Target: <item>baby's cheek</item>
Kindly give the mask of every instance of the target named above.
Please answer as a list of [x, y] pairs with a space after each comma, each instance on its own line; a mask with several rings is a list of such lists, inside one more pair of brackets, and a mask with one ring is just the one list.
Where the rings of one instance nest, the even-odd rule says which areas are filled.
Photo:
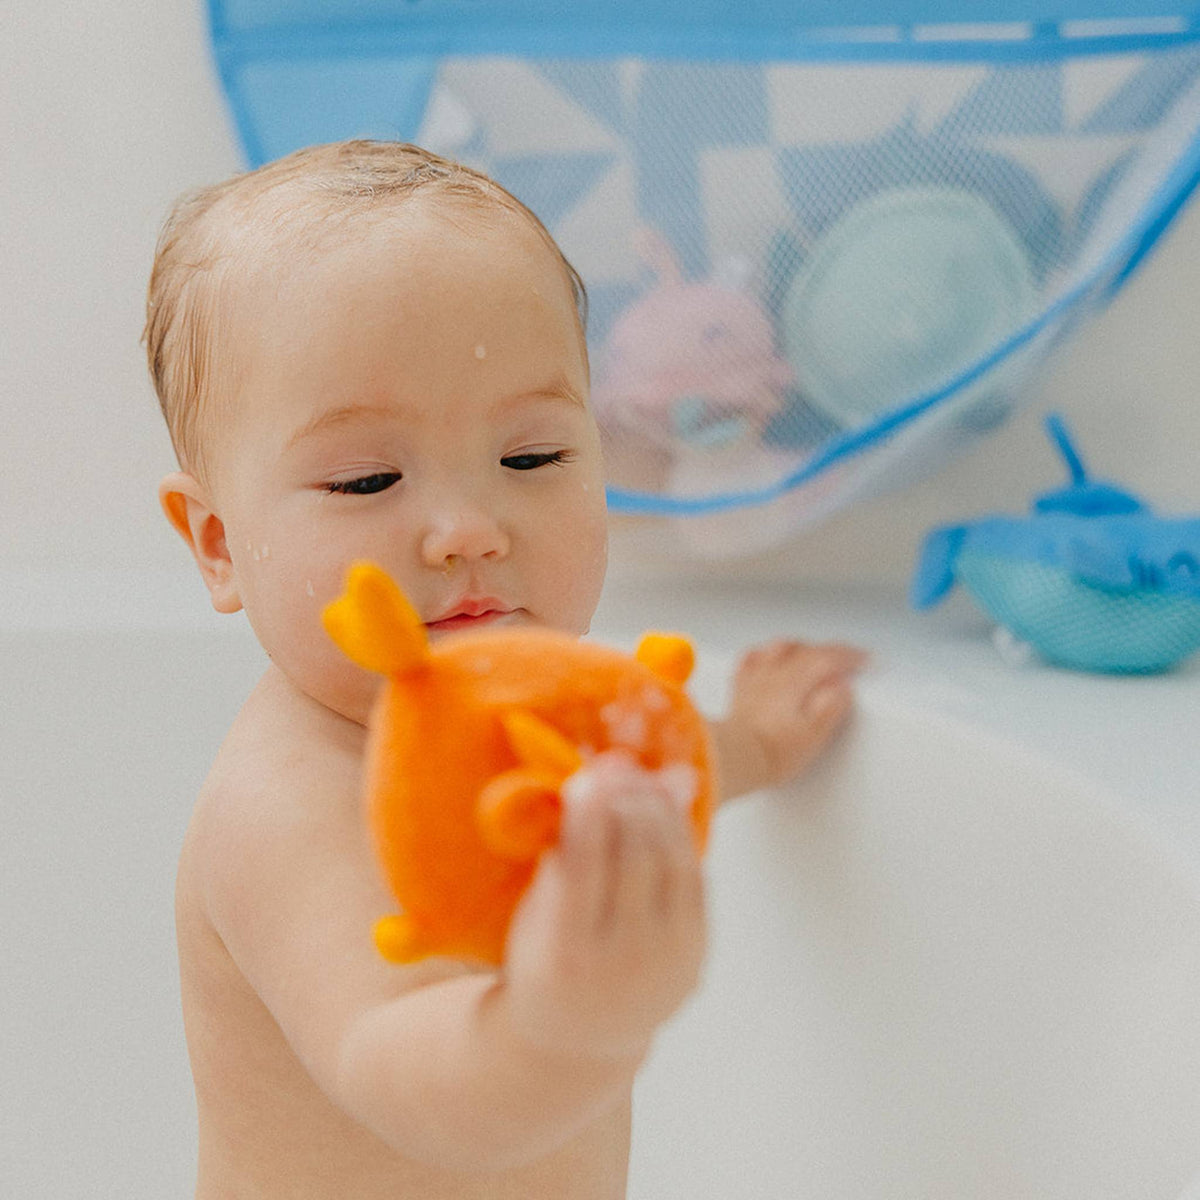
[[607, 540], [606, 529], [593, 534], [590, 541], [581, 540], [576, 546], [576, 560], [569, 570], [573, 599], [574, 631], [581, 634], [587, 632], [602, 590], [607, 564]]

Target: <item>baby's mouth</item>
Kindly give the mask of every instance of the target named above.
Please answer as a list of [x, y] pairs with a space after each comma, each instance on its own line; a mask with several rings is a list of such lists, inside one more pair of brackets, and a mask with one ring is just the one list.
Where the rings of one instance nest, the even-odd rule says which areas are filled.
[[486, 607], [479, 605], [468, 605], [437, 620], [426, 622], [426, 628], [432, 634], [457, 632], [483, 628], [503, 622], [510, 623], [519, 617], [521, 610], [502, 607]]

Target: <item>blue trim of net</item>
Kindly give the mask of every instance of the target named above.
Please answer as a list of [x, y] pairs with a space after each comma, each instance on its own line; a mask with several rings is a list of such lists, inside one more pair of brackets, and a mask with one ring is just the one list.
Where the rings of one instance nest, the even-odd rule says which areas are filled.
[[[726, 0], [652, 0], [650, 15], [664, 24], [771, 25], [786, 27], [858, 29], [898, 24], [1009, 24], [1027, 22], [1103, 21], [1109, 23], [1144, 22], [1195, 15], [1197, 7], [1193, 0], [1050, 0], [806, 0], [802, 7], [793, 0], [742, 0], [732, 10]], [[437, 21], [461, 26], [466, 21], [522, 21], [580, 23], [581, 10], [574, 0], [220, 0], [222, 7], [245, 26], [286, 23], [315, 25], [352, 24], [366, 10], [403, 24]], [[583, 23], [621, 25], [647, 15], [647, 0], [603, 0], [584, 11]]]
[[[1071, 57], [1156, 51], [1194, 43], [1200, 38], [1200, 19], [1191, 13], [1178, 28], [1065, 36], [1057, 24], [1012, 22], [1030, 28], [1029, 36], [957, 37], [937, 26], [889, 26], [886, 36], [854, 35], [846, 29], [824, 31], [773, 26], [666, 25], [650, 19], [615, 25], [602, 23], [522, 24], [509, 19], [474, 19], [467, 25], [451, 17], [376, 21], [321, 27], [298, 24], [240, 30], [230, 28], [223, 18], [221, 0], [209, 0], [210, 30], [217, 57], [230, 63], [290, 58], [398, 55], [498, 55], [593, 58], [636, 56], [699, 61], [890, 62], [998, 62], [1057, 61]], [[980, 27], [985, 23], [967, 21], [959, 24]]]

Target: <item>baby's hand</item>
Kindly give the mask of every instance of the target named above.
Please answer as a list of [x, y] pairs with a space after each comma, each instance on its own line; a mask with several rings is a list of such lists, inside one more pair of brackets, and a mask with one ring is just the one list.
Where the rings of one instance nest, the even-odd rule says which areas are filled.
[[688, 805], [669, 782], [639, 770], [632, 762], [613, 754], [599, 756], [566, 785], [560, 843], [543, 857], [533, 883], [514, 916], [506, 951], [505, 980], [517, 1032], [539, 1049], [558, 1054], [613, 1058], [643, 1056], [657, 1028], [678, 1008], [697, 984], [706, 946], [704, 882]]
[[788, 782], [803, 774], [828, 745], [852, 708], [851, 676], [868, 660], [864, 651], [842, 644], [813, 645], [791, 640], [779, 640], [749, 651], [742, 659], [735, 676], [729, 715], [716, 729], [726, 792], [731, 795]]

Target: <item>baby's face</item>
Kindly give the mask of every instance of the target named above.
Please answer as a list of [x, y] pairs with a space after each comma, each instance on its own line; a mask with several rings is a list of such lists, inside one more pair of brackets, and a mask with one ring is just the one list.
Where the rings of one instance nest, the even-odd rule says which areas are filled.
[[465, 627], [535, 624], [577, 634], [586, 632], [600, 592], [606, 561], [606, 511], [598, 433], [588, 406], [587, 366], [567, 280], [554, 255], [527, 222], [507, 212], [478, 213], [445, 199], [438, 214], [431, 203], [414, 202], [353, 232], [336, 235], [311, 266], [280, 268], [243, 291], [233, 309], [239, 384], [231, 419], [219, 433], [213, 483], [239, 598], [264, 649], [303, 691], [347, 716], [362, 721], [379, 681], [343, 658], [320, 625], [320, 610], [343, 590], [348, 564], [359, 557], [376, 561], [402, 586], [435, 637]]

